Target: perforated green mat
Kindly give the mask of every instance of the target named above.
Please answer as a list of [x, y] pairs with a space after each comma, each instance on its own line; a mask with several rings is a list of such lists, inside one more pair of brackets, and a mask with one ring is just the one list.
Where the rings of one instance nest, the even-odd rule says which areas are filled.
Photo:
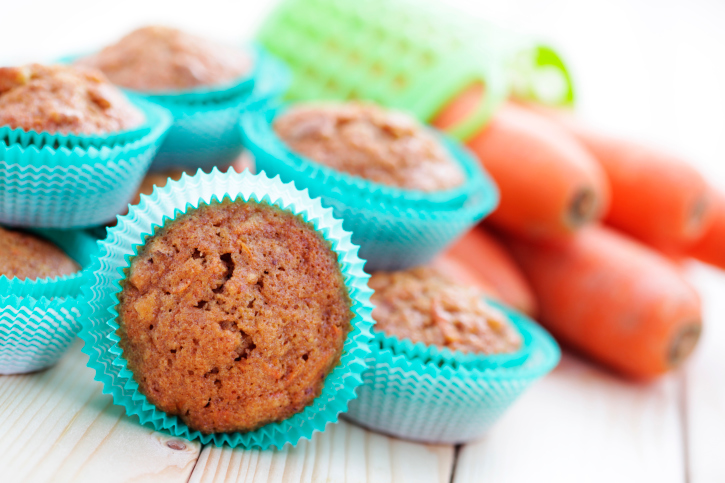
[[286, 97], [292, 100], [335, 99], [366, 99], [394, 108], [405, 109], [424, 121], [429, 120], [454, 96], [473, 83], [485, 83], [487, 94], [475, 112], [449, 131], [456, 138], [467, 138], [485, 123], [507, 95], [507, 79], [500, 62], [492, 55], [482, 55], [470, 33], [456, 27], [459, 17], [443, 13], [440, 9], [425, 3], [413, 3], [403, 0], [378, 0], [360, 1], [338, 0], [287, 0], [270, 16], [260, 32], [258, 39], [265, 47], [288, 63], [293, 71], [293, 83]]
[[[469, 18], [461, 13], [427, 1], [410, 0], [284, 0], [263, 25], [258, 35], [259, 42], [289, 65], [293, 72], [292, 84], [286, 96], [288, 100], [333, 99], [337, 100], [366, 99], [388, 107], [407, 110], [423, 121], [428, 121], [459, 93], [472, 84], [483, 83], [487, 92], [477, 109], [466, 119], [448, 130], [453, 137], [465, 140], [475, 134], [512, 90], [520, 97], [542, 100], [555, 104], [567, 104], [574, 100], [570, 77], [563, 63], [554, 51], [504, 31], [480, 20]], [[545, 73], [546, 89], [542, 88], [541, 72]], [[539, 94], [546, 91], [545, 100]]]

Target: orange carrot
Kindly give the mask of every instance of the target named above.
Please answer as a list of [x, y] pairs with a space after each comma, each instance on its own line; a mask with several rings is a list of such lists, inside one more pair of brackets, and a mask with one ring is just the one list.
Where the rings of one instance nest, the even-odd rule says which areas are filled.
[[450, 278], [454, 281], [465, 285], [469, 285], [477, 288], [485, 294], [498, 301], [506, 303], [493, 285], [484, 277], [479, 273], [471, 269], [468, 265], [457, 258], [447, 253], [440, 255], [433, 261], [431, 265]]
[[604, 227], [586, 227], [570, 239], [547, 244], [508, 238], [512, 253], [530, 282], [539, 303], [540, 321], [564, 344], [628, 376], [642, 378], [655, 376], [677, 367], [687, 358], [696, 345], [701, 331], [701, 313], [698, 295], [672, 263], [658, 253], [635, 241]]
[[252, 173], [256, 172], [253, 158], [250, 155], [248, 151], [246, 151], [243, 153], [232, 162], [231, 166], [236, 172], [241, 173], [248, 168]]
[[690, 164], [675, 156], [641, 144], [604, 135], [586, 127], [569, 112], [538, 106], [531, 106], [535, 110], [556, 121], [574, 135], [594, 156], [602, 166], [609, 180], [611, 189], [611, 206], [605, 217], [605, 222], [668, 254], [678, 254], [704, 234], [712, 220], [714, 210], [705, 180]]
[[469, 271], [479, 276], [495, 288], [500, 295], [499, 299], [507, 305], [535, 318], [537, 307], [533, 292], [520, 269], [507, 251], [494, 236], [490, 234], [482, 227], [477, 227], [466, 234], [444, 253], [458, 261]]
[[725, 194], [712, 190], [712, 203], [714, 210], [713, 220], [709, 227], [704, 234], [688, 251], [690, 255], [706, 263], [725, 269]]
[[[500, 205], [490, 218], [491, 222], [509, 231], [529, 237], [553, 237], [571, 234], [581, 227], [602, 216], [608, 204], [608, 186], [601, 168], [588, 152], [566, 131], [549, 120], [518, 106], [508, 105], [502, 108], [485, 128], [467, 143], [499, 186], [501, 197]], [[446, 107], [433, 121], [436, 126], [443, 128], [464, 117], [475, 103], [475, 92], [469, 89]]]

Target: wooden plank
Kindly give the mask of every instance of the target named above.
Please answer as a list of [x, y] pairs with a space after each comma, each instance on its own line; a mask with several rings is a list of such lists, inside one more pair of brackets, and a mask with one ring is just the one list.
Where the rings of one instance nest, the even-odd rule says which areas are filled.
[[702, 297], [705, 319], [705, 326], [701, 344], [694, 356], [686, 376], [686, 384], [687, 390], [685, 403], [688, 432], [687, 437], [688, 449], [689, 483], [702, 483], [720, 481], [725, 481], [725, 464], [723, 460], [723, 449], [725, 445], [725, 347], [725, 300], [722, 296], [725, 285], [725, 273], [699, 265], [693, 272], [693, 279]]
[[377, 483], [394, 482], [428, 482], [449, 483], [453, 462], [454, 447], [449, 445], [422, 445], [404, 441], [371, 432], [342, 420], [339, 424], [329, 425], [324, 433], [316, 433], [311, 441], [302, 441], [294, 448], [266, 451], [219, 448], [210, 445], [204, 448], [189, 483], [219, 483], [224, 482], [269, 483], [316, 482], [322, 481], [343, 482], [373, 482]]
[[86, 367], [87, 357], [80, 352], [81, 344], [76, 343], [57, 366], [46, 371], [30, 375], [0, 377], [0, 465], [3, 481], [30, 481], [119, 482], [126, 481], [187, 482], [201, 449], [201, 444], [181, 440], [150, 430], [124, 415], [122, 408], [113, 405], [110, 396], [101, 394], [101, 384], [93, 380], [93, 372]]
[[461, 449], [455, 472], [455, 483], [490, 481], [499, 483], [529, 481], [542, 481], [633, 482], [650, 481], [680, 483], [685, 481], [684, 453], [679, 403], [680, 376], [673, 375], [647, 385], [626, 382], [572, 356], [565, 356], [560, 366], [548, 377], [541, 381], [524, 396], [486, 437]]

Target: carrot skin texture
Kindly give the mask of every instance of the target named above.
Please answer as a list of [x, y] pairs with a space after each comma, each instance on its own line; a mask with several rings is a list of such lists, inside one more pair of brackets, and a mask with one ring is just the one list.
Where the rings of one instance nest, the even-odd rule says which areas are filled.
[[[573, 233], [583, 225], [600, 218], [608, 208], [609, 188], [602, 169], [593, 157], [568, 133], [555, 123], [522, 107], [509, 104], [499, 110], [489, 124], [466, 143], [496, 182], [500, 190], [501, 198], [499, 208], [488, 218], [494, 225], [526, 237], [541, 238], [561, 237]], [[436, 126], [443, 127], [465, 116], [469, 107], [462, 101], [474, 99], [471, 91], [466, 91], [446, 108], [433, 122]], [[586, 208], [580, 217], [573, 206], [581, 196], [586, 196]]]
[[482, 291], [485, 295], [505, 304], [506, 302], [492, 283], [478, 272], [474, 270], [467, 264], [456, 257], [448, 253], [442, 253], [430, 264], [435, 268], [447, 276], [452, 280], [458, 283], [475, 287]]
[[536, 318], [537, 304], [533, 292], [522, 272], [504, 246], [491, 234], [480, 226], [470, 231], [449, 248], [445, 254], [456, 260], [470, 272], [473, 272], [484, 280], [496, 290], [502, 302], [532, 317]]
[[[650, 378], [671, 370], [687, 356], [697, 340], [701, 326], [701, 309], [698, 295], [673, 265], [660, 254], [610, 229], [596, 226], [588, 227], [569, 239], [547, 244], [511, 238], [509, 242], [512, 253], [530, 282], [539, 303], [540, 322], [565, 344], [608, 367], [633, 378]], [[682, 357], [673, 362], [673, 344], [685, 330], [693, 329], [696, 334]]]
[[611, 188], [611, 203], [604, 222], [669, 255], [677, 255], [682, 253], [699, 238], [703, 235], [713, 220], [715, 210], [706, 182], [701, 174], [684, 160], [663, 151], [635, 142], [606, 135], [589, 128], [575, 118], [571, 112], [533, 104], [529, 108], [557, 122], [579, 140], [591, 153], [605, 171]]
[[725, 194], [712, 190], [712, 196], [714, 211], [712, 223], [700, 239], [688, 250], [688, 254], [697, 259], [703, 262], [720, 268], [725, 270]]

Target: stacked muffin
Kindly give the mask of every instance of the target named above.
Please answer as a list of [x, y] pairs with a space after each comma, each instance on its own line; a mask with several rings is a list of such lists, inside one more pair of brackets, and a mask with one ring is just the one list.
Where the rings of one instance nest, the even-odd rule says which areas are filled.
[[368, 104], [311, 103], [250, 113], [241, 119], [245, 142], [255, 158], [257, 168], [308, 189], [313, 196], [320, 196], [353, 234], [353, 241], [361, 247], [360, 252], [370, 270], [391, 270], [424, 264], [494, 208], [498, 199], [496, 188], [474, 159], [458, 144], [423, 126], [409, 115]]
[[358, 390], [358, 399], [352, 402], [347, 417], [366, 426], [401, 437], [427, 441], [459, 443], [479, 436], [530, 383], [553, 368], [558, 360], [558, 348], [550, 337], [526, 318], [486, 300], [483, 293], [463, 285], [424, 265], [495, 207], [498, 192], [476, 162], [456, 144], [403, 113], [364, 103], [304, 103], [247, 115], [242, 120], [245, 137], [260, 169], [308, 189], [344, 221], [345, 228], [350, 230], [370, 273], [376, 328], [363, 386]]
[[175, 169], [209, 169], [215, 166], [222, 168], [231, 164], [242, 153], [242, 140], [237, 126], [240, 115], [274, 99], [283, 92], [287, 84], [285, 72], [274, 59], [259, 48], [240, 48], [211, 41], [177, 29], [161, 26], [148, 26], [136, 30], [94, 54], [74, 60], [74, 64], [93, 67], [103, 72], [114, 84], [169, 109], [174, 116], [174, 123], [151, 168], [156, 171]]

